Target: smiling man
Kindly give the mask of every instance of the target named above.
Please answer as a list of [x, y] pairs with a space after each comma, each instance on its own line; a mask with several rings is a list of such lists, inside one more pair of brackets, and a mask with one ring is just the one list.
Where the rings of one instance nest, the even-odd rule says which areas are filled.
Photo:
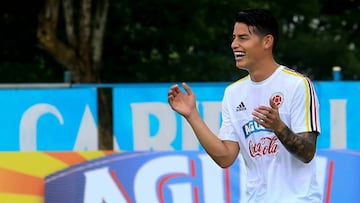
[[220, 131], [218, 136], [213, 133], [203, 121], [197, 108], [195, 95], [186, 83], [182, 84], [186, 92], [181, 92], [179, 85], [173, 85], [168, 92], [168, 101], [173, 110], [179, 113], [188, 121], [199, 141], [206, 151], [219, 166], [225, 168], [231, 166], [240, 153], [246, 165], [247, 182], [245, 202], [290, 203], [319, 203], [322, 199], [320, 189], [316, 180], [315, 165], [316, 139], [320, 132], [317, 97], [311, 81], [305, 76], [277, 63], [272, 55], [278, 39], [278, 22], [267, 9], [250, 9], [241, 11], [236, 15], [231, 46], [234, 53], [237, 68], [246, 69], [249, 74], [226, 88], [222, 103], [222, 122]]

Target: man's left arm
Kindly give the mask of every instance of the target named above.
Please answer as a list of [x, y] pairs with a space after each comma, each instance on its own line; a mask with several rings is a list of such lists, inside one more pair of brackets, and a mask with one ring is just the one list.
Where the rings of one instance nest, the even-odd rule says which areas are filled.
[[279, 128], [280, 129], [278, 132], [274, 132], [278, 138], [287, 150], [296, 157], [303, 162], [306, 163], [310, 162], [313, 158], [315, 154], [316, 150], [316, 144], [318, 133], [319, 132], [309, 132], [295, 133], [288, 127], [284, 124], [283, 123], [283, 127]]
[[277, 105], [270, 99], [270, 107], [265, 106], [261, 106], [255, 109], [253, 113], [254, 119], [255, 121], [265, 127], [265, 128], [273, 130], [276, 135], [280, 141], [285, 147], [288, 151], [300, 160], [305, 163], [310, 162], [313, 158], [315, 154], [316, 150], [316, 145], [317, 137], [319, 133], [317, 131], [309, 132], [294, 133], [281, 119], [279, 113]]

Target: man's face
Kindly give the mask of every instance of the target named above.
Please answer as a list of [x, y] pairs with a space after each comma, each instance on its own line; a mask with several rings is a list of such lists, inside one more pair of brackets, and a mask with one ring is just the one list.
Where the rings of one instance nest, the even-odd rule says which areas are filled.
[[264, 51], [262, 40], [254, 31], [254, 27], [250, 27], [243, 23], [235, 23], [233, 33], [233, 40], [231, 44], [231, 47], [233, 50], [237, 67], [240, 68], [249, 70], [250, 69], [262, 58]]

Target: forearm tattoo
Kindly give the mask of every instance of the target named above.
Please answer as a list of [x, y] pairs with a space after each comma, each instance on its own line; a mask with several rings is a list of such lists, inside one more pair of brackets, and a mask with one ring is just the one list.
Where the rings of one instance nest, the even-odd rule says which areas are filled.
[[318, 133], [316, 132], [306, 132], [297, 134], [287, 127], [283, 128], [279, 133], [274, 133], [276, 134], [278, 138], [288, 151], [302, 161], [306, 163], [310, 162], [314, 156], [316, 149], [316, 141]]

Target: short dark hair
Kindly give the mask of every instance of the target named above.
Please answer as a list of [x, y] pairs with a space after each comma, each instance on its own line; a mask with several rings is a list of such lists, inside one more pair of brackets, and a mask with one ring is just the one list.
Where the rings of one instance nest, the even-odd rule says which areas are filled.
[[247, 24], [245, 25], [249, 26], [254, 27], [254, 32], [258, 32], [256, 33], [264, 36], [269, 34], [273, 36], [274, 40], [273, 45], [273, 50], [276, 46], [279, 38], [279, 27], [277, 19], [275, 18], [269, 10], [263, 9], [244, 9], [246, 10], [239, 11], [235, 17], [235, 22]]

